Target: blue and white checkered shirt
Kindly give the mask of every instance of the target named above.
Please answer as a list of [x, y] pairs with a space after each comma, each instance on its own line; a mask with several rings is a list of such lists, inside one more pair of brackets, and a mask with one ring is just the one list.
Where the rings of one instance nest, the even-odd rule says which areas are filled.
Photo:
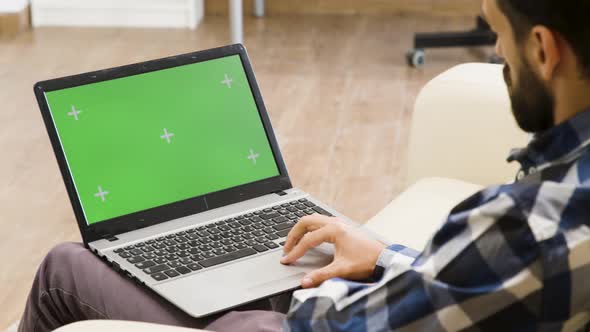
[[515, 183], [484, 189], [456, 206], [421, 254], [399, 245], [390, 246], [380, 255], [374, 283], [353, 282], [340, 279], [330, 279], [317, 288], [297, 291], [285, 324], [285, 331], [378, 331], [389, 330], [412, 331], [572, 331], [584, 329], [590, 318], [590, 111], [586, 111], [534, 138], [526, 148], [513, 151], [509, 160], [521, 162], [521, 174]]

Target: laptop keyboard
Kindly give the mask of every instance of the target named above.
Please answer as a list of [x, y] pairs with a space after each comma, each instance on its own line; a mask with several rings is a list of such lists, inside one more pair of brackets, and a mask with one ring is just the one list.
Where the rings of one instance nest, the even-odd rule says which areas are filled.
[[283, 240], [299, 218], [316, 213], [331, 216], [333, 215], [304, 198], [294, 201], [278, 205], [206, 225], [149, 240], [114, 250], [118, 255], [134, 265], [157, 281], [165, 280], [245, 257], [259, 254], [279, 247], [285, 244]]

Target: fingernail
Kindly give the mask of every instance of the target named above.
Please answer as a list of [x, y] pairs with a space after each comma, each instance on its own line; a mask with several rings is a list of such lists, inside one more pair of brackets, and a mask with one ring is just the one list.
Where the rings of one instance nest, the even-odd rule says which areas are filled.
[[282, 263], [286, 263], [287, 262], [286, 257], [287, 256], [285, 256], [281, 258], [280, 262]]
[[302, 281], [302, 286], [307, 287], [312, 286], [313, 282], [313, 280], [309, 277], [304, 277]]

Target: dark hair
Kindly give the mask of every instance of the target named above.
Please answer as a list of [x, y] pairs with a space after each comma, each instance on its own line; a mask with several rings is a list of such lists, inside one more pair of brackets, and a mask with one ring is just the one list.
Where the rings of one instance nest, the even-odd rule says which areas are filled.
[[496, 0], [500, 8], [507, 17], [511, 24], [517, 41], [522, 41], [526, 35], [534, 25], [542, 25], [559, 33], [571, 46], [578, 59], [578, 61], [582, 68], [582, 75], [590, 80], [590, 23], [588, 23], [588, 16], [590, 13], [590, 1], [586, 0]]

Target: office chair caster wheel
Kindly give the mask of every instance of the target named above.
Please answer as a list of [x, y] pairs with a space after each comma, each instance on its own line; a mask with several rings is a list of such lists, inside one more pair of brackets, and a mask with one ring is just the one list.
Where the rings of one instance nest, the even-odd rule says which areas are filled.
[[413, 49], [406, 54], [407, 61], [409, 66], [416, 68], [422, 67], [424, 65], [425, 61], [425, 54], [424, 50], [420, 49]]

